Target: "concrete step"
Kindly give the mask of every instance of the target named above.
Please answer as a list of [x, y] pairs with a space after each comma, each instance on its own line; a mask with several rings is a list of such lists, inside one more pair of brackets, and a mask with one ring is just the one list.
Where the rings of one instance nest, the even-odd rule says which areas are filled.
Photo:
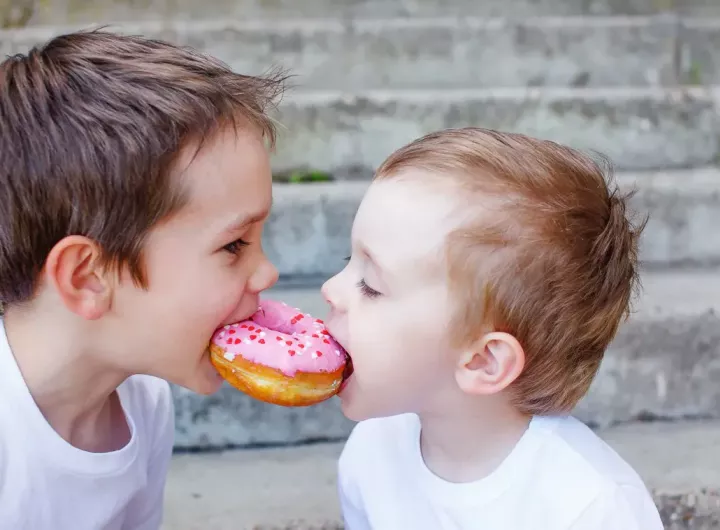
[[[242, 73], [260, 74], [273, 64], [285, 66], [297, 77], [292, 81], [304, 88], [352, 90], [383, 88], [439, 88], [513, 86], [605, 86], [675, 84], [703, 71], [705, 83], [714, 79], [712, 72], [698, 66], [685, 72], [676, 70], [675, 57], [679, 34], [677, 21], [671, 17], [605, 18], [543, 18], [518, 21], [466, 17], [460, 18], [447, 17], [427, 19], [397, 18], [347, 21], [323, 19], [276, 21], [235, 21], [221, 20], [188, 24], [167, 22], [126, 25], [116, 28], [128, 33], [139, 33], [193, 47], [218, 57]], [[48, 38], [52, 30], [31, 29], [0, 34], [0, 45], [6, 53], [20, 52]], [[682, 33], [683, 38], [700, 48], [705, 32], [687, 26]]]
[[411, 90], [365, 91], [355, 94], [332, 91], [297, 92], [289, 94], [283, 102], [277, 118], [283, 125], [274, 159], [275, 170], [281, 172], [304, 168], [328, 171], [341, 178], [369, 174], [392, 150], [425, 133], [447, 127], [478, 126], [525, 133], [581, 148], [599, 151], [609, 156], [618, 169], [637, 170], [684, 168], [714, 163], [719, 157], [720, 120], [718, 87], [675, 89], [651, 88], [563, 89]]
[[[608, 352], [590, 392], [574, 412], [584, 421], [602, 427], [643, 418], [660, 418], [677, 419], [697, 417], [720, 418], [720, 308], [720, 270], [683, 272], [647, 272], [643, 274], [644, 291], [630, 320], [624, 324]], [[343, 417], [336, 398], [312, 407], [292, 409], [261, 403], [225, 385], [212, 397], [198, 396], [178, 387], [174, 387], [176, 407], [176, 444], [178, 448], [209, 448], [298, 443], [313, 440], [343, 439], [353, 424]], [[321, 318], [326, 317], [327, 309], [317, 287], [289, 289], [277, 287], [268, 292], [267, 296], [283, 300]]]
[[[278, 449], [246, 450], [207, 454], [184, 454], [175, 456], [170, 469], [165, 498], [166, 518], [162, 530], [217, 530], [264, 529], [325, 530], [342, 529], [336, 491], [336, 462], [342, 448], [342, 444], [320, 444], [310, 446]], [[600, 435], [635, 468], [652, 491], [667, 530], [709, 530], [720, 525], [720, 436], [720, 422], [680, 422], [676, 423], [631, 424], [599, 431]]]
[[3, 27], [12, 26], [101, 23], [114, 23], [119, 21], [170, 18], [190, 20], [230, 17], [241, 18], [318, 17], [376, 17], [399, 16], [431, 17], [452, 15], [471, 16], [503, 16], [518, 17], [544, 15], [649, 15], [673, 10], [686, 14], [707, 16], [720, 14], [720, 6], [713, 0], [486, 0], [479, 2], [472, 0], [454, 0], [450, 3], [439, 0], [305, 0], [301, 2], [294, 0], [208, 0], [204, 2], [193, 0], [94, 0], [90, 2], [78, 0], [17, 0], [0, 4], [0, 21]]
[[[656, 269], [686, 265], [701, 266], [720, 264], [720, 233], [717, 229], [720, 224], [720, 169], [705, 168], [697, 170], [636, 173], [618, 173], [618, 181], [624, 190], [637, 190], [631, 204], [638, 214], [649, 215], [650, 219], [641, 242], [641, 257], [646, 266]], [[326, 277], [339, 271], [344, 264], [343, 258], [350, 253], [350, 235], [353, 218], [369, 183], [365, 181], [345, 181], [332, 183], [298, 184], [275, 184], [273, 210], [264, 230], [263, 244], [269, 257], [285, 279], [313, 277]]]
[[[340, 19], [301, 19], [262, 21], [218, 20], [187, 23], [169, 21], [119, 25], [115, 30], [167, 40], [192, 47], [219, 57], [238, 72], [261, 75], [273, 64], [288, 68], [294, 75], [293, 83], [303, 89], [333, 90], [471, 88], [534, 86], [607, 87], [629, 85], [639, 86], [720, 83], [720, 60], [714, 52], [720, 42], [720, 19], [679, 21], [673, 16], [654, 17], [546, 17], [517, 20], [468, 17], [363, 19], [348, 21]], [[22, 52], [64, 30], [48, 27], [0, 32], [0, 52], [7, 54]]]

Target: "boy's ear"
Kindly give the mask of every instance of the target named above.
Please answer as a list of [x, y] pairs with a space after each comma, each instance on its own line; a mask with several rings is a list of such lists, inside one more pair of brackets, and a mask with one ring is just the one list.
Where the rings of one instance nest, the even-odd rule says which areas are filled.
[[44, 275], [49, 284], [53, 285], [60, 298], [68, 309], [82, 317], [89, 320], [100, 318], [110, 308], [111, 294], [111, 286], [108, 281], [107, 270], [103, 265], [101, 249], [94, 241], [86, 237], [74, 235], [63, 238], [53, 247], [49, 254], [44, 267]]
[[521, 374], [525, 364], [525, 351], [514, 336], [503, 332], [492, 332], [483, 336], [465, 353], [461, 356], [456, 369], [456, 380], [461, 389], [468, 394], [483, 395], [495, 394], [505, 389]]

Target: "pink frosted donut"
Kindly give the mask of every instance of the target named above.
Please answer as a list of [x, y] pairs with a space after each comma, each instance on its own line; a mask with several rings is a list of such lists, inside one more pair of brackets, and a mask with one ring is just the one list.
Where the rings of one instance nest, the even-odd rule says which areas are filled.
[[229, 325], [216, 331], [211, 340], [210, 349], [212, 363], [226, 381], [236, 388], [259, 400], [283, 406], [308, 406], [328, 399], [339, 391], [347, 364], [348, 355], [342, 347], [333, 339], [322, 321], [278, 301], [263, 299], [257, 312], [248, 320]]

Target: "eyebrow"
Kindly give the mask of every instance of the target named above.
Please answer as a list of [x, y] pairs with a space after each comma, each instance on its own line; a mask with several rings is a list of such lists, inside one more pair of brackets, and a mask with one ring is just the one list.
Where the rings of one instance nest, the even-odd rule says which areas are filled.
[[267, 218], [270, 212], [270, 208], [250, 215], [242, 215], [238, 217], [223, 229], [223, 234], [228, 234], [238, 232], [249, 225], [255, 223], [260, 222]]
[[361, 251], [377, 271], [379, 275], [383, 276], [387, 274], [387, 269], [383, 267], [379, 261], [375, 257], [373, 253], [365, 246], [361, 247]]

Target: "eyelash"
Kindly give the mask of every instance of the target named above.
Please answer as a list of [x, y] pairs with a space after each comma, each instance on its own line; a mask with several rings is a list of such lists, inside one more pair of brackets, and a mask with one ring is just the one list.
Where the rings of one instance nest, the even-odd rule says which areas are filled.
[[[371, 299], [381, 296], [382, 293], [375, 290], [368, 286], [364, 279], [361, 279], [357, 284], [357, 286], [360, 290], [363, 295]], [[344, 261], [350, 261], [351, 257], [346, 257]]]
[[238, 239], [228, 244], [223, 247], [224, 250], [232, 254], [237, 255], [242, 249], [250, 244], [242, 239]]
[[361, 279], [357, 284], [357, 286], [360, 290], [363, 295], [369, 298], [375, 298], [381, 295], [381, 293], [373, 289], [367, 285], [364, 279]]

